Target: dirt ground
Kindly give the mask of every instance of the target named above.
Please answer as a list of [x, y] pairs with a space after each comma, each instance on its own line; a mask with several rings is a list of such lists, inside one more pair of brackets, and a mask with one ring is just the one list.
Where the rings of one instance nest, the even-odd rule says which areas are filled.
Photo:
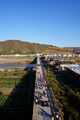
[[5, 57], [0, 57], [0, 64], [11, 63], [25, 63], [23, 64], [31, 62], [33, 58], [21, 58], [11, 57], [7, 57], [3, 58]]
[[13, 88], [0, 88], [0, 93], [2, 93], [4, 95], [10, 95], [11, 91], [12, 93]]

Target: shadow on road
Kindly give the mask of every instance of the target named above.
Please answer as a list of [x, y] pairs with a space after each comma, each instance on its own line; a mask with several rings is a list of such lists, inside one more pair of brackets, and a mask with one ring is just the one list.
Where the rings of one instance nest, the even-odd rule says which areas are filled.
[[[31, 67], [27, 73], [26, 71], [26, 75], [22, 76], [24, 77], [22, 78], [20, 83], [15, 87], [6, 101], [3, 107], [1, 108], [0, 109], [0, 120], [17, 120], [15, 119], [20, 120], [32, 120], [33, 103], [34, 96], [34, 92], [35, 78], [35, 72], [32, 67]], [[26, 68], [25, 70], [27, 70]]]
[[47, 112], [41, 108], [39, 106], [39, 109], [38, 113], [46, 119], [44, 120], [51, 120], [51, 115]]

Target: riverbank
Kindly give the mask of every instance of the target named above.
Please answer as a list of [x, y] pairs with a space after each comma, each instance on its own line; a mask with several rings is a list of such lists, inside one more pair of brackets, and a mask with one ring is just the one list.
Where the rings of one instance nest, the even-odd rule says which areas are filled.
[[9, 63], [12, 64], [10, 63], [15, 64], [23, 64], [30, 63], [32, 61], [34, 61], [32, 60], [36, 57], [32, 56], [34, 57], [25, 56], [27, 57], [17, 57], [13, 56], [15, 57], [0, 57], [0, 64], [5, 64]]

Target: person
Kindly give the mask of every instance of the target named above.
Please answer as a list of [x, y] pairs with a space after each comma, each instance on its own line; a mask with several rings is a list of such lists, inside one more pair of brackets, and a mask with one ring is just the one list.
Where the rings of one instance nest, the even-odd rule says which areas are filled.
[[43, 97], [39, 94], [38, 97], [40, 99]]
[[55, 117], [57, 119], [55, 120], [59, 120], [59, 115], [57, 113]]
[[37, 90], [37, 84], [36, 82], [35, 87]]
[[54, 120], [54, 117], [52, 117], [52, 120]]
[[52, 120], [55, 120], [55, 110], [52, 114]]
[[48, 107], [49, 105], [49, 101], [44, 101], [44, 105]]
[[45, 97], [46, 93], [43, 89], [43, 94]]
[[36, 97], [35, 103], [37, 104], [38, 103], [38, 99]]

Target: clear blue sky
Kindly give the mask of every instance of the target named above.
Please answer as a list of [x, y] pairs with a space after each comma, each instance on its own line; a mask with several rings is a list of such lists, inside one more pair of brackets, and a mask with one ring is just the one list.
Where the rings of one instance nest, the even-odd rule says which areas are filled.
[[79, 46], [80, 48], [80, 0], [0, 0], [0, 39], [1, 41], [9, 39], [16, 39], [31, 42], [39, 43], [50, 44], [61, 47], [74, 46]]

